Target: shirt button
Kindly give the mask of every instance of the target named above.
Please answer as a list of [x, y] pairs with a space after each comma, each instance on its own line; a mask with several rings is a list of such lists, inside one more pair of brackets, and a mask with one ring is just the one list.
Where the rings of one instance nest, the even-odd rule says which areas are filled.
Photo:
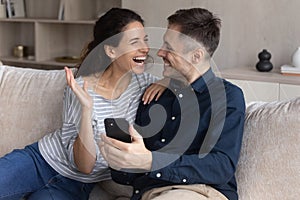
[[135, 190], [135, 194], [138, 194], [140, 191], [139, 190]]
[[126, 184], [129, 185], [130, 184], [127, 180]]
[[96, 123], [93, 119], [92, 124], [93, 125], [94, 125], [95, 127]]
[[165, 138], [162, 138], [161, 141], [162, 142], [164, 143], [166, 140]]
[[175, 92], [177, 92], [177, 89], [174, 89]]
[[147, 173], [149, 172], [145, 173], [146, 177], [149, 173]]
[[180, 94], [178, 95], [180, 99], [181, 98], [183, 97], [183, 94]]
[[161, 176], [161, 173], [157, 173], [156, 176], [158, 178], [162, 177]]
[[185, 179], [183, 179], [182, 182], [185, 183], [188, 181]]
[[174, 116], [170, 119], [175, 120], [177, 118]]

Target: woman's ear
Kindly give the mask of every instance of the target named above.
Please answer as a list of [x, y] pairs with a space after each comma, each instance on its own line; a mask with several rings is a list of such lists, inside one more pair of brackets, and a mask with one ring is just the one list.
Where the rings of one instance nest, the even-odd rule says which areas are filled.
[[116, 54], [114, 48], [112, 46], [108, 45], [104, 45], [104, 50], [106, 54], [109, 58], [114, 59], [116, 58]]
[[199, 48], [193, 51], [192, 60], [192, 64], [197, 64], [203, 61], [205, 57], [205, 52], [203, 51], [204, 50]]

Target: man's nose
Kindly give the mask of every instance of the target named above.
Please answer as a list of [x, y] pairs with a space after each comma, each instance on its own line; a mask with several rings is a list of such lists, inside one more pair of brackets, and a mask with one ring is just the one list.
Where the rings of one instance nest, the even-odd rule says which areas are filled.
[[165, 50], [162, 48], [160, 48], [157, 53], [157, 56], [161, 57], [165, 57], [166, 55], [166, 50]]

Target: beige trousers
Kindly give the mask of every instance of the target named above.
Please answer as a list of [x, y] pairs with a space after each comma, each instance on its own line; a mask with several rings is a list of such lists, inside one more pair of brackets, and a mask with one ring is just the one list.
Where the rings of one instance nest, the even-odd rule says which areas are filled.
[[148, 191], [143, 195], [142, 200], [228, 200], [224, 195], [215, 189], [209, 186], [202, 184], [197, 184], [193, 185], [176, 185], [163, 187], [159, 188], [155, 188], [151, 190]]

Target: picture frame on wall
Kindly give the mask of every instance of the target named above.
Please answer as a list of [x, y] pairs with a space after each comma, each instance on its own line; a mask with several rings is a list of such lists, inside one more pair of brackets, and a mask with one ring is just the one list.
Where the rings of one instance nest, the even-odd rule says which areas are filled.
[[8, 19], [9, 18], [24, 18], [26, 17], [25, 2], [24, 0], [6, 0], [7, 12]]

